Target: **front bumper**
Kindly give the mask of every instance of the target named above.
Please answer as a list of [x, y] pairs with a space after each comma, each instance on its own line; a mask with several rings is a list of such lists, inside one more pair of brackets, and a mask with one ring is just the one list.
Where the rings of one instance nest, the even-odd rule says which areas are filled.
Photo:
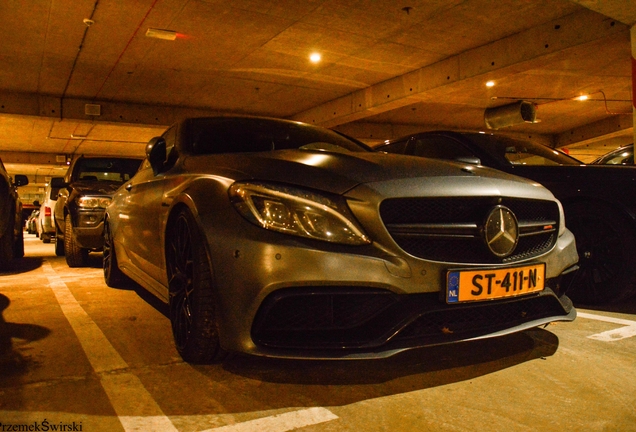
[[[380, 244], [352, 247], [312, 243], [249, 226], [243, 225], [243, 230], [220, 231], [211, 229], [206, 232], [219, 303], [218, 313], [221, 344], [227, 350], [269, 357], [331, 359], [362, 358], [382, 358], [408, 349], [500, 335], [538, 326], [553, 321], [572, 321], [577, 314], [560, 283], [560, 275], [575, 265], [578, 259], [573, 235], [568, 231], [559, 238], [554, 248], [542, 256], [514, 264], [546, 262], [546, 289], [539, 294], [467, 304], [447, 305], [440, 293], [445, 291], [446, 272], [459, 264], [423, 260], [406, 254], [391, 252]], [[484, 265], [467, 265], [478, 269]]]
[[83, 210], [78, 212], [76, 226], [73, 227], [73, 233], [76, 242], [81, 248], [93, 250], [101, 250], [103, 247], [103, 233], [104, 223], [103, 223], [105, 211], [103, 208], [99, 210]]
[[554, 321], [570, 321], [575, 319], [576, 311], [568, 297], [563, 295], [559, 298], [549, 287], [537, 295], [487, 302], [457, 305], [448, 305], [441, 302], [436, 294], [420, 294], [396, 295], [392, 293], [367, 290], [351, 290], [347, 291], [315, 290], [305, 288], [279, 292], [268, 298], [261, 308], [253, 327], [252, 336], [262, 354], [278, 357], [311, 358], [350, 358], [383, 357], [414, 348], [444, 344], [502, 335], [534, 327]]

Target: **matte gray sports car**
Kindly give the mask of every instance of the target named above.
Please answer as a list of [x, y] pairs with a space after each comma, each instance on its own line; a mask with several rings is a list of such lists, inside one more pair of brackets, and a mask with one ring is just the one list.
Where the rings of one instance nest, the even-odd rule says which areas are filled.
[[105, 215], [104, 275], [108, 286], [117, 286], [130, 277], [168, 304], [176, 346], [185, 361], [199, 363], [222, 360], [227, 352], [297, 358], [350, 358], [385, 357], [410, 348], [495, 336], [530, 328], [556, 320], [573, 320], [577, 314], [560, 283], [560, 276], [576, 268], [578, 258], [573, 235], [566, 229], [560, 204], [547, 189], [535, 183], [480, 166], [378, 153], [333, 131], [291, 121], [246, 117], [190, 118], [169, 128], [161, 137], [151, 139], [140, 171], [117, 191]]

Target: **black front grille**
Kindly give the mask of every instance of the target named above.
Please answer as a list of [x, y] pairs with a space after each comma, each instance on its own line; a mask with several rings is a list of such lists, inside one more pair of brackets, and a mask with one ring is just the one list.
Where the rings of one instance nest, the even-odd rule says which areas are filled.
[[[457, 263], [478, 263], [483, 264], [510, 263], [538, 256], [550, 250], [556, 244], [559, 219], [559, 212], [557, 202], [504, 197], [454, 197], [450, 198], [411, 198], [389, 199], [383, 201], [380, 207], [381, 218], [395, 242], [406, 252], [419, 258]], [[482, 237], [483, 224], [492, 208], [497, 205], [501, 205], [510, 209], [515, 215], [518, 221], [521, 234], [516, 248], [512, 254], [504, 258], [498, 258], [489, 251]]]
[[571, 310], [571, 302], [563, 305], [550, 288], [539, 294], [503, 300], [449, 305], [440, 301], [437, 293], [399, 295], [385, 290], [367, 288], [329, 287], [305, 287], [279, 290], [266, 298], [260, 308], [252, 328], [252, 338], [257, 345], [271, 348], [290, 349], [357, 350], [389, 349], [393, 346], [423, 346], [451, 342], [485, 335], [547, 317], [563, 317]]

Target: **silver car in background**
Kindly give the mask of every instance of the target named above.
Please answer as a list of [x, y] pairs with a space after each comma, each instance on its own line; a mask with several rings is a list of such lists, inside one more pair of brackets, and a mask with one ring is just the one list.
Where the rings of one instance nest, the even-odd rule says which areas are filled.
[[37, 223], [38, 235], [41, 240], [45, 243], [50, 243], [52, 238], [55, 234], [55, 226], [53, 218], [53, 214], [59, 191], [59, 189], [52, 186], [50, 181], [45, 189], [43, 202], [41, 205]]

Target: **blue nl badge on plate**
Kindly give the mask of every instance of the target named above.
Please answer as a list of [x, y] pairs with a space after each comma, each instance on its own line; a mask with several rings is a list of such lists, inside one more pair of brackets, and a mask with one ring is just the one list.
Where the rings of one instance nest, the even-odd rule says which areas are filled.
[[449, 272], [447, 276], [447, 303], [453, 303], [458, 302], [459, 298], [459, 272]]

